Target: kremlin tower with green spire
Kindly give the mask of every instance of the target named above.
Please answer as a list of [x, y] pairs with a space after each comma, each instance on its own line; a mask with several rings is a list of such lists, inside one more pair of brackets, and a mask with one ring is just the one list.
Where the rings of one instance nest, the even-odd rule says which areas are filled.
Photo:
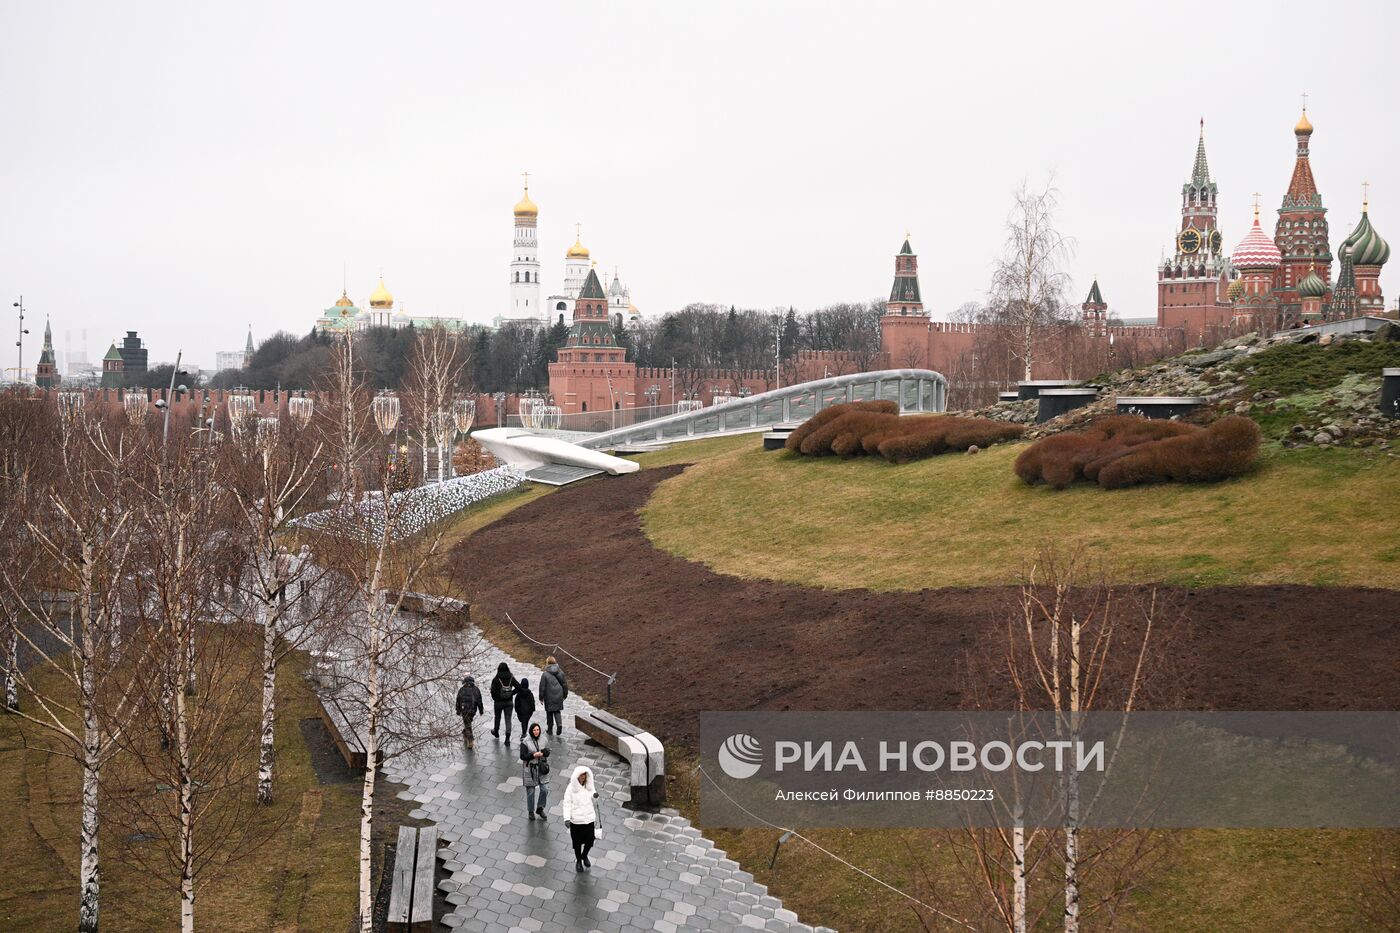
[[50, 323], [46, 317], [43, 346], [36, 370], [36, 384], [41, 388], [56, 388], [62, 379], [57, 370]]

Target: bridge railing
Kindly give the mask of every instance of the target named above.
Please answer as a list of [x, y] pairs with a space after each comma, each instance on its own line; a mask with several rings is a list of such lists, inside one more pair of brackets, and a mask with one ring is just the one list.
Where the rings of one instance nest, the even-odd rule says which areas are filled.
[[[896, 369], [829, 377], [726, 402], [697, 410], [658, 416], [604, 430], [576, 442], [593, 449], [625, 444], [672, 442], [701, 437], [767, 430], [778, 424], [802, 421], [830, 405], [883, 398], [898, 403], [901, 413], [937, 413], [947, 410], [947, 379], [933, 370]], [[607, 412], [601, 412], [594, 419], [606, 422]], [[629, 409], [612, 414], [625, 415]]]

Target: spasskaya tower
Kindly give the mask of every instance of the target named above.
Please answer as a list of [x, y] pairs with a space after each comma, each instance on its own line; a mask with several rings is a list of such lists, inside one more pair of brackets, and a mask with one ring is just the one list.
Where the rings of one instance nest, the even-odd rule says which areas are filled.
[[1232, 311], [1225, 293], [1228, 286], [1229, 267], [1217, 221], [1217, 186], [1210, 176], [1204, 141], [1203, 119], [1191, 176], [1182, 189], [1181, 224], [1174, 243], [1174, 256], [1163, 259], [1158, 271], [1158, 326], [1183, 327], [1192, 341], [1208, 327], [1229, 323]]

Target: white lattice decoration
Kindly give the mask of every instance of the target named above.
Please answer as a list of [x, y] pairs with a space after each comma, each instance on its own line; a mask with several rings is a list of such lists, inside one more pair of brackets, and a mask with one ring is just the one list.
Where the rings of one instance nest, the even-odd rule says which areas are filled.
[[372, 403], [372, 412], [377, 426], [381, 433], [386, 436], [393, 432], [397, 426], [400, 418], [400, 399], [392, 392], [386, 390], [376, 395]]
[[298, 426], [303, 429], [307, 427], [310, 422], [314, 412], [314, 399], [303, 396], [288, 399], [288, 414]]

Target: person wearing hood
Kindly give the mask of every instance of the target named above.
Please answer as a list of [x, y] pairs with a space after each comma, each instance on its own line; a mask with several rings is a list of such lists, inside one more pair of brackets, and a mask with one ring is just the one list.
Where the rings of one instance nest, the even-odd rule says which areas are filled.
[[548, 739], [542, 735], [539, 724], [531, 724], [522, 739], [519, 755], [522, 763], [522, 779], [527, 799], [527, 813], [531, 821], [548, 819], [545, 812], [548, 799], [548, 777], [550, 769], [548, 761], [550, 751]]
[[593, 774], [590, 768], [579, 764], [574, 770], [564, 794], [562, 805], [562, 815], [570, 831], [572, 846], [576, 861], [576, 872], [592, 867], [588, 857], [596, 837], [597, 810], [595, 804], [596, 793]]
[[547, 716], [546, 731], [557, 735], [562, 734], [562, 708], [569, 693], [565, 676], [554, 656], [549, 656], [546, 661], [546, 666], [539, 682], [539, 698]]
[[490, 690], [494, 708], [494, 723], [492, 733], [493, 737], [499, 737], [502, 717], [505, 719], [506, 741], [510, 741], [512, 726], [513, 704], [516, 688], [516, 682], [505, 661], [499, 663], [497, 672], [490, 685]]
[[521, 727], [522, 736], [528, 735], [531, 719], [536, 709], [536, 705], [534, 697], [530, 691], [527, 678], [521, 678], [514, 695], [514, 708]]
[[481, 693], [472, 676], [468, 675], [464, 679], [456, 697], [456, 711], [463, 719], [464, 734], [467, 748], [474, 748], [474, 734], [473, 723], [475, 715], [484, 712], [483, 699]]

